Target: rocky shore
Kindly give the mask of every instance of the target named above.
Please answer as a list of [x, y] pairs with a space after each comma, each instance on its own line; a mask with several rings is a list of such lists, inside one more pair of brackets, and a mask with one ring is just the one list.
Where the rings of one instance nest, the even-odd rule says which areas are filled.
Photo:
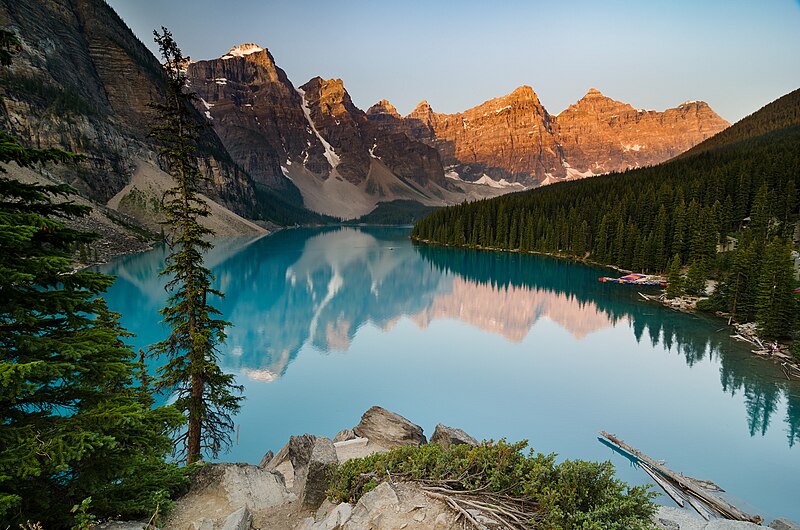
[[[340, 463], [397, 447], [436, 443], [446, 448], [454, 444], [478, 445], [477, 441], [463, 430], [438, 424], [428, 443], [421, 427], [401, 416], [380, 407], [373, 407], [364, 413], [358, 425], [341, 431], [332, 438], [306, 434], [292, 437], [277, 453], [267, 452], [259, 465], [224, 463], [207, 465], [193, 476], [190, 492], [178, 500], [164, 527], [169, 530], [440, 530], [472, 527], [487, 530], [505, 528], [489, 514], [469, 509], [470, 523], [443, 499], [431, 494], [415, 483], [388, 480], [364, 495], [354, 504], [345, 503], [333, 504], [326, 496], [330, 468]], [[707, 521], [683, 509], [661, 507], [653, 517], [653, 528], [661, 530], [743, 530], [762, 527], [754, 524], [720, 519]], [[126, 522], [112, 521], [99, 525], [101, 530], [141, 530], [148, 522]], [[798, 525], [779, 518], [768, 526], [776, 530], [800, 530]]]

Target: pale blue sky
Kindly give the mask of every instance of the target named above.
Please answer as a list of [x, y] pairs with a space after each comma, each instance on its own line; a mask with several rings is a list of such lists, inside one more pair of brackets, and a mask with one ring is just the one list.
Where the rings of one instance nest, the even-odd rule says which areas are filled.
[[642, 108], [662, 110], [688, 100], [705, 100], [725, 119], [734, 122], [800, 85], [800, 0], [736, 0], [608, 1], [472, 0], [343, 0], [326, 2], [315, 0], [108, 0], [144, 43], [153, 50], [152, 30], [163, 25], [171, 29], [185, 54], [197, 60], [219, 57], [235, 44], [252, 41], [268, 48], [296, 87], [314, 76], [342, 79], [355, 104], [365, 110], [383, 97], [390, 100], [405, 115], [421, 100], [427, 99], [436, 112], [454, 113], [507, 93], [521, 85], [531, 85], [548, 111], [556, 115], [595, 86], [608, 96]]

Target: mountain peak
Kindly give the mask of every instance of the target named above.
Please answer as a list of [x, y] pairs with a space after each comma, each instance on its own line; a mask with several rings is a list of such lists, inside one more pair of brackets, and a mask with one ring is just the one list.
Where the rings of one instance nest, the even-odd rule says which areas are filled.
[[370, 115], [387, 114], [399, 118], [400, 116], [397, 110], [389, 101], [385, 99], [381, 99], [379, 102], [372, 106], [368, 109], [367, 114]]
[[514, 95], [520, 97], [530, 97], [536, 95], [534, 91], [531, 86], [527, 85], [521, 85], [514, 90], [510, 95]]
[[422, 113], [425, 114], [432, 113], [433, 111], [431, 105], [427, 102], [428, 101], [424, 99], [418, 103], [415, 107], [410, 114], [413, 115]]
[[220, 58], [225, 59], [230, 59], [234, 57], [243, 57], [255, 53], [265, 51], [265, 49], [254, 43], [245, 43], [233, 47], [224, 55]]

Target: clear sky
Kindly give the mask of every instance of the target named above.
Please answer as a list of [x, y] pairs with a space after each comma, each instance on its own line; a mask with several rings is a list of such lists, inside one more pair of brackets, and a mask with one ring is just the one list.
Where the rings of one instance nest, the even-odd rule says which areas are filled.
[[780, 96], [800, 87], [800, 0], [393, 0], [108, 0], [135, 33], [153, 51], [152, 30], [163, 25], [171, 29], [185, 55], [197, 60], [219, 57], [234, 45], [251, 41], [268, 48], [296, 87], [315, 76], [342, 79], [355, 104], [365, 110], [380, 99], [388, 99], [405, 115], [421, 100], [426, 98], [436, 112], [454, 113], [507, 93], [521, 85], [531, 85], [548, 111], [555, 115], [583, 96], [593, 86], [608, 96], [640, 108], [662, 110], [688, 100], [705, 100], [725, 119], [734, 122]]

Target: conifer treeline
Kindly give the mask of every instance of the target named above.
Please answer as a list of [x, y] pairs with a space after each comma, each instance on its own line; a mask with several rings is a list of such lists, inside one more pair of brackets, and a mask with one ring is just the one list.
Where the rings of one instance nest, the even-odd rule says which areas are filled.
[[[770, 319], [768, 337], [787, 334], [795, 310], [792, 290], [791, 243], [798, 215], [797, 180], [800, 176], [800, 124], [759, 135], [769, 117], [757, 120], [761, 126], [752, 134], [739, 130], [733, 143], [654, 167], [552, 185], [548, 187], [438, 210], [415, 225], [412, 238], [451, 245], [541, 252], [581, 258], [643, 272], [665, 272], [672, 265], [689, 269], [678, 291], [700, 292], [710, 276], [724, 280], [713, 303], [734, 313], [740, 320]], [[783, 109], [764, 108], [776, 116], [776, 127], [785, 124]], [[717, 244], [728, 251], [734, 244], [737, 249], [717, 254]]]

